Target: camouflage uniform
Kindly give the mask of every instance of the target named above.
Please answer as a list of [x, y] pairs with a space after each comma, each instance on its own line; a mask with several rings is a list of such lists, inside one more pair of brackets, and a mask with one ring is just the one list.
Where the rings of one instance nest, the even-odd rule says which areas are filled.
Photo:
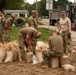
[[[59, 24], [61, 26], [61, 29], [62, 29], [62, 37], [63, 37], [63, 41], [64, 41], [63, 47], [64, 46], [64, 54], [66, 52], [66, 50], [70, 44], [71, 42], [71, 37], [70, 38], [68, 36], [69, 35], [69, 28], [68, 28], [68, 25], [70, 23], [71, 24], [71, 22], [70, 19], [66, 17], [64, 20], [63, 18], [60, 18], [60, 20], [59, 20]], [[71, 35], [70, 35], [71, 36]]]
[[3, 27], [2, 23], [3, 19], [3, 15], [0, 11], [0, 42], [4, 43], [3, 36], [3, 28], [2, 25]]
[[[37, 20], [31, 16], [30, 15], [29, 22], [29, 27], [33, 27], [30, 25], [34, 25], [34, 28], [38, 30], [38, 27]], [[36, 47], [37, 42], [36, 38], [35, 40], [32, 41], [32, 45], [34, 52]]]
[[31, 28], [31, 25], [34, 25], [34, 28], [38, 30], [38, 27], [37, 20], [31, 16], [30, 15], [29, 21], [29, 25]]
[[[26, 55], [25, 48], [25, 46], [27, 50], [28, 46], [26, 42], [25, 41], [26, 35], [28, 34], [32, 39], [34, 31], [38, 31], [37, 30], [31, 27], [26, 27], [24, 28], [23, 28], [19, 31], [18, 36], [18, 43], [20, 54], [20, 61], [25, 60], [26, 59]], [[34, 48], [33, 47], [33, 49], [34, 49]]]
[[49, 38], [49, 42], [48, 43], [50, 47], [51, 45], [51, 48], [49, 52], [43, 52], [44, 59], [45, 58], [49, 59], [48, 60], [48, 62], [49, 68], [51, 64], [50, 63], [52, 57], [58, 57], [59, 59], [59, 66], [60, 64], [60, 58], [62, 57], [63, 53], [63, 41], [62, 37], [57, 35], [54, 35]]
[[4, 38], [4, 42], [7, 42], [5, 43], [10, 42], [10, 33], [11, 27], [10, 29], [11, 21], [8, 19], [6, 19], [5, 24], [4, 35], [3, 34]]

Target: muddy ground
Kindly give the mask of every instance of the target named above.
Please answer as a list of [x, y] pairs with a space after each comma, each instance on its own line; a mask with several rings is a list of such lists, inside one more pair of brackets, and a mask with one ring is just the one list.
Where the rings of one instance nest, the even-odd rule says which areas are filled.
[[[63, 68], [55, 68], [51, 69], [53, 68], [48, 68], [48, 66], [46, 65], [43, 66], [42, 64], [38, 64], [34, 65], [32, 63], [20, 62], [14, 62], [10, 63], [0, 63], [0, 75], [76, 75], [76, 72], [66, 71], [65, 72]], [[76, 62], [71, 62], [71, 64], [75, 66], [76, 69]], [[76, 44], [76, 42], [72, 42], [72, 46], [73, 48]]]
[[[30, 63], [20, 62], [22, 63], [16, 62], [12, 62], [14, 63], [4, 63], [6, 64], [0, 63], [0, 75], [76, 75], [76, 72], [66, 71], [65, 72], [63, 68], [57, 68], [51, 69], [53, 68], [48, 68], [47, 65], [43, 66], [40, 64], [33, 65]], [[71, 63], [76, 67], [76, 62]]]

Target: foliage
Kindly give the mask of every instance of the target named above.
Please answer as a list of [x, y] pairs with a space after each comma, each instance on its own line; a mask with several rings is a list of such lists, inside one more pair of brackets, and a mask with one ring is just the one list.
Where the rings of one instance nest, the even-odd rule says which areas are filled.
[[18, 38], [18, 31], [23, 27], [18, 27], [12, 26], [12, 31], [10, 32], [10, 36], [11, 40], [17, 40]]
[[24, 0], [0, 0], [0, 10], [4, 9], [2, 10], [7, 9], [12, 9], [10, 10], [15, 9], [13, 10], [17, 9], [21, 9], [21, 5], [25, 4], [24, 3]]
[[42, 32], [42, 36], [38, 39], [36, 40], [39, 40], [47, 42], [49, 37], [50, 37], [50, 33], [51, 34], [48, 29], [43, 28], [39, 28], [39, 31]]

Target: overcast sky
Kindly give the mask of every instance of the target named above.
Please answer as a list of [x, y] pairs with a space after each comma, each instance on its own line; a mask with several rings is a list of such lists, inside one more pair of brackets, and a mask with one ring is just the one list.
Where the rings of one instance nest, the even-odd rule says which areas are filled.
[[[34, 2], [35, 1], [37, 0], [30, 0], [27, 0], [28, 3], [33, 4]], [[74, 2], [74, 0], [70, 0], [68, 1]], [[36, 1], [39, 1], [41, 0], [38, 0]]]

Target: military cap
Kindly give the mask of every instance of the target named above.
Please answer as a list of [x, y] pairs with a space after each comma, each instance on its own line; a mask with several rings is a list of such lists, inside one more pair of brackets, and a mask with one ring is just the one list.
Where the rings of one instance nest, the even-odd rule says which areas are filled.
[[42, 33], [40, 32], [37, 33], [37, 38], [40, 38], [42, 35]]
[[66, 14], [66, 11], [61, 11], [61, 15]]

